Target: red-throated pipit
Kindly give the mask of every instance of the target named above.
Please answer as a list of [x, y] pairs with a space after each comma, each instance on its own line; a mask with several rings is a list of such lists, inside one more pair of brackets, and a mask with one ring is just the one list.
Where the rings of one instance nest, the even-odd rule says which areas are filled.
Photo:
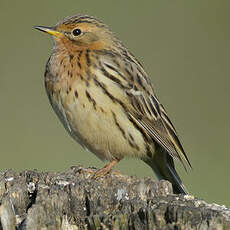
[[103, 175], [110, 171], [115, 164], [125, 157], [134, 157], [142, 159], [154, 170], [159, 179], [167, 179], [172, 183], [175, 193], [187, 193], [175, 169], [173, 158], [178, 159], [184, 164], [191, 166], [179, 140], [176, 131], [163, 106], [159, 101], [154, 93], [150, 79], [139, 62], [105, 24], [93, 17], [82, 15], [78, 15], [66, 18], [53, 27], [38, 26], [34, 28], [52, 35], [54, 39], [54, 47], [46, 66], [45, 77], [45, 86], [51, 105], [62, 123], [71, 136], [83, 146], [91, 151], [103, 160], [111, 162], [95, 174]]

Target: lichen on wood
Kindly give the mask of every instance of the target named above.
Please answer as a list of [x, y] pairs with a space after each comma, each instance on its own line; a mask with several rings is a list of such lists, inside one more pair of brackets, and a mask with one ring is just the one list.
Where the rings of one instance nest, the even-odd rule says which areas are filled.
[[79, 166], [71, 169], [65, 172], [49, 172], [25, 171], [18, 173], [11, 170], [4, 171], [0, 175], [0, 229], [7, 230], [15, 229], [20, 230], [24, 230], [47, 229], [51, 230], [64, 229], [62, 230], [93, 229], [131, 229], [135, 230], [144, 229], [158, 229], [162, 230], [175, 229], [216, 229], [221, 230], [230, 229], [230, 210], [224, 206], [213, 204], [207, 204], [205, 201], [195, 198], [191, 195], [177, 195], [173, 194], [171, 183], [163, 180], [158, 182], [150, 178], [144, 178], [140, 179], [133, 176], [127, 176], [115, 171], [104, 177], [94, 179], [92, 176], [96, 170], [92, 168], [85, 169]]

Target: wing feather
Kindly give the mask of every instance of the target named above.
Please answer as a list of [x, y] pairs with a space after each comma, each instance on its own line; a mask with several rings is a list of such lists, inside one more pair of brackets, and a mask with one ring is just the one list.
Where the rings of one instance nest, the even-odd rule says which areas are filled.
[[122, 82], [127, 81], [126, 85], [130, 86], [125, 89], [126, 93], [130, 100], [130, 104], [128, 113], [131, 118], [135, 123], [167, 152], [171, 156], [180, 160], [186, 169], [185, 164], [186, 162], [191, 168], [191, 165], [179, 140], [177, 133], [164, 108], [155, 95], [149, 78], [138, 61], [134, 58], [129, 60], [123, 59], [122, 62], [120, 58], [115, 60], [115, 57], [111, 58], [106, 58], [106, 62], [103, 66], [115, 77], [113, 78], [118, 78]]
[[[191, 165], [180, 142], [175, 129], [168, 117], [165, 111], [161, 113], [161, 105], [158, 101], [153, 95], [149, 96], [137, 96], [137, 94], [134, 94], [132, 100], [136, 101], [134, 102], [135, 108], [142, 108], [141, 110], [133, 112], [129, 113], [133, 120], [140, 126], [162, 147], [167, 151], [169, 155], [180, 160], [186, 169], [185, 162], [191, 167]], [[151, 107], [151, 111], [149, 111], [150, 109]]]

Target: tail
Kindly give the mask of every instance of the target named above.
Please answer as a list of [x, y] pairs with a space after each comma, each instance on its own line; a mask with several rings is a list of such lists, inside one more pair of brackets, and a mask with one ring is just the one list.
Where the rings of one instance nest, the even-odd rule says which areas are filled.
[[175, 167], [173, 159], [169, 154], [164, 151], [159, 152], [158, 150], [154, 156], [154, 158], [150, 160], [145, 161], [153, 170], [160, 181], [162, 179], [170, 181], [172, 184], [174, 193], [177, 194], [188, 194], [188, 192], [184, 185], [183, 185], [181, 180], [175, 169]]

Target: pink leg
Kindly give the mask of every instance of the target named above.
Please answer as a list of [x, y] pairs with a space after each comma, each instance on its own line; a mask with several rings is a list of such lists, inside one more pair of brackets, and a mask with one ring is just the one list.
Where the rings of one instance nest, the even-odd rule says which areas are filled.
[[102, 177], [109, 173], [112, 169], [120, 160], [116, 159], [113, 160], [102, 168], [97, 171], [96, 172], [93, 177], [95, 178], [100, 177]]

